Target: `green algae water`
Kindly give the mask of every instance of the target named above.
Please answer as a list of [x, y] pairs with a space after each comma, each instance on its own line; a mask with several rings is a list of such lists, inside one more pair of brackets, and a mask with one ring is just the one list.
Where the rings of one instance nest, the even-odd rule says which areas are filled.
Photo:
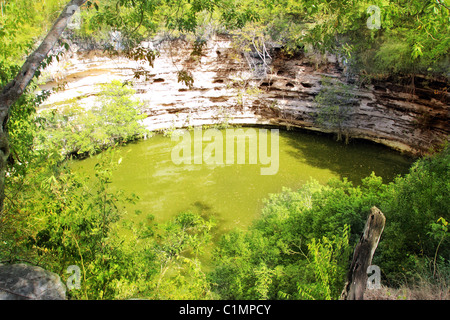
[[[407, 173], [412, 160], [384, 146], [364, 141], [356, 140], [347, 145], [335, 141], [332, 137], [311, 132], [289, 131], [279, 129], [278, 170], [274, 175], [261, 175], [261, 168], [268, 165], [247, 163], [218, 164], [174, 163], [172, 154], [179, 142], [160, 134], [120, 148], [121, 164], [114, 172], [112, 186], [128, 193], [134, 193], [141, 198], [137, 204], [127, 206], [127, 213], [123, 218], [138, 221], [150, 214], [154, 216], [155, 222], [162, 223], [182, 212], [190, 211], [214, 218], [217, 224], [217, 232], [222, 233], [236, 227], [245, 228], [259, 215], [264, 204], [263, 200], [273, 193], [281, 192], [284, 187], [295, 189], [299, 188], [310, 179], [315, 179], [324, 185], [330, 178], [345, 178], [356, 184], [373, 172], [382, 177], [384, 182], [392, 181], [396, 175]], [[98, 160], [95, 157], [74, 162], [74, 169], [90, 174]], [[198, 143], [205, 148], [209, 145], [207, 141], [196, 141], [202, 136], [190, 131], [192, 145]], [[135, 210], [139, 210], [143, 213], [139, 215], [134, 214]], [[225, 145], [225, 130], [221, 130]]]

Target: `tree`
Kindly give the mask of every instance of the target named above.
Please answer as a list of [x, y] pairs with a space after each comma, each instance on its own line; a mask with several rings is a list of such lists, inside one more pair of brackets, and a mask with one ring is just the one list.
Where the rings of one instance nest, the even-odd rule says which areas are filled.
[[350, 119], [353, 110], [358, 101], [352, 92], [352, 86], [336, 81], [335, 83], [330, 79], [325, 78], [321, 81], [323, 85], [321, 90], [315, 99], [316, 103], [318, 104], [319, 110], [316, 116], [316, 122], [321, 126], [332, 131], [336, 132], [338, 141], [342, 140], [342, 136], [344, 133], [346, 143], [348, 143], [349, 136], [347, 123]]
[[[139, 0], [131, 1], [127, 0], [105, 1], [71, 0], [62, 10], [59, 16], [37, 49], [30, 54], [14, 78], [1, 89], [0, 98], [0, 212], [3, 208], [5, 181], [5, 173], [8, 159], [10, 155], [10, 149], [7, 131], [7, 126], [11, 108], [27, 90], [34, 77], [39, 75], [39, 68], [46, 63], [50, 52], [55, 45], [65, 29], [74, 13], [83, 5], [93, 5], [98, 12], [94, 20], [99, 24], [107, 25], [115, 30], [121, 31], [129, 41], [126, 41], [128, 51], [123, 53], [130, 53], [134, 47], [138, 46], [139, 41], [143, 39], [143, 34], [154, 31], [156, 23], [151, 19], [156, 13], [161, 20], [166, 21], [166, 27], [170, 29], [176, 29], [183, 32], [193, 32], [198, 26], [198, 14], [202, 12], [211, 13], [222, 3], [212, 0], [192, 1], [184, 0], [169, 1], [160, 8], [157, 2], [148, 0]], [[252, 20], [252, 15], [235, 16], [221, 16], [222, 20], [230, 25], [242, 25], [245, 21]], [[229, 9], [240, 4], [224, 1], [223, 8]], [[154, 56], [147, 56], [148, 62], [152, 65]], [[133, 59], [142, 59], [139, 54]], [[104, 6], [100, 10], [98, 3]], [[152, 54], [150, 51], [145, 54]]]
[[5, 172], [8, 158], [10, 155], [10, 149], [7, 134], [7, 126], [9, 114], [11, 108], [25, 91], [37, 72], [41, 64], [48, 55], [65, 29], [70, 19], [77, 9], [88, 0], [72, 0], [65, 6], [60, 15], [38, 48], [33, 53], [29, 55], [16, 77], [5, 86], [0, 94], [0, 211], [3, 210], [5, 179]]
[[35, 150], [50, 150], [55, 148], [64, 157], [72, 156], [81, 157], [93, 155], [117, 144], [121, 144], [147, 136], [149, 132], [141, 121], [146, 118], [146, 114], [142, 112], [143, 103], [134, 98], [135, 90], [128, 85], [124, 85], [119, 81], [115, 80], [110, 83], [98, 85], [100, 91], [96, 102], [88, 111], [75, 103], [61, 108], [43, 110], [38, 116], [39, 128], [36, 133]]

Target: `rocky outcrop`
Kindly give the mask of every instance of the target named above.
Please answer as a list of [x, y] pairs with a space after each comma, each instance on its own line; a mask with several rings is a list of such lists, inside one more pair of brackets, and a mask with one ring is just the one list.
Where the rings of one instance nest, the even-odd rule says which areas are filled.
[[[376, 81], [372, 84], [364, 87], [359, 87], [353, 93], [358, 102], [346, 124], [350, 137], [366, 139], [385, 144], [394, 148], [412, 153], [421, 153], [447, 140], [450, 134], [449, 117], [449, 107], [450, 95], [447, 91], [448, 85], [447, 81], [427, 80], [422, 77], [415, 77], [413, 84], [410, 78], [406, 79], [401, 83], [390, 80]], [[330, 59], [319, 69], [313, 65], [308, 57], [300, 55], [290, 59], [279, 53], [273, 63], [273, 73], [270, 77], [266, 92], [260, 100], [262, 104], [276, 100], [278, 108], [274, 108], [272, 121], [310, 129], [323, 131], [322, 127], [316, 127], [314, 118], [318, 111], [314, 99], [320, 90], [322, 77], [330, 77], [343, 82], [345, 78], [342, 67], [337, 60]]]
[[[318, 109], [314, 99], [321, 89], [323, 77], [330, 77], [340, 81], [346, 81], [343, 65], [333, 56], [327, 56], [318, 64], [316, 57], [301, 53], [294, 56], [286, 56], [280, 49], [274, 48], [270, 53], [270, 62], [263, 78], [249, 66], [259, 64], [257, 55], [250, 57], [254, 63], [249, 64], [240, 51], [234, 48], [229, 38], [225, 36], [214, 36], [198, 55], [192, 55], [192, 43], [181, 39], [160, 43], [157, 48], [161, 54], [155, 60], [153, 68], [143, 63], [121, 58], [111, 58], [94, 51], [75, 50], [65, 59], [47, 70], [52, 79], [43, 88], [53, 87], [66, 81], [66, 89], [51, 96], [46, 106], [56, 106], [75, 101], [88, 106], [92, 103], [97, 90], [93, 85], [114, 79], [133, 82], [138, 97], [145, 102], [147, 117], [145, 122], [150, 130], [217, 124], [267, 124], [291, 126], [313, 130], [327, 131], [316, 124], [315, 119]], [[409, 153], [421, 153], [448, 139], [450, 129], [448, 125], [450, 96], [446, 81], [428, 81], [417, 76], [412, 83], [410, 78], [403, 83], [383, 81], [355, 90], [354, 95], [358, 101], [346, 126], [351, 137], [369, 139]], [[188, 71], [194, 78], [193, 86], [189, 87], [178, 81], [178, 71]], [[137, 70], [146, 75], [138, 79], [134, 79]], [[146, 43], [146, 47], [153, 47], [154, 43]]]
[[64, 300], [66, 297], [66, 286], [61, 282], [60, 277], [56, 274], [48, 271], [36, 266], [32, 266], [24, 264], [14, 264], [10, 265], [0, 265], [0, 300]]

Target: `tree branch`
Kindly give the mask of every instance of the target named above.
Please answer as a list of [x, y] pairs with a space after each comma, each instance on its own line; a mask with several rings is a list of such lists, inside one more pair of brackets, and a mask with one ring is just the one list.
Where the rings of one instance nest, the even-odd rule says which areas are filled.
[[2, 133], [5, 129], [4, 122], [12, 105], [16, 102], [23, 93], [33, 78], [37, 70], [42, 62], [46, 57], [57, 41], [68, 24], [69, 20], [78, 8], [88, 0], [71, 0], [65, 7], [51, 29], [37, 49], [33, 53], [29, 55], [16, 77], [3, 88], [0, 97], [0, 124], [4, 125], [1, 129]]

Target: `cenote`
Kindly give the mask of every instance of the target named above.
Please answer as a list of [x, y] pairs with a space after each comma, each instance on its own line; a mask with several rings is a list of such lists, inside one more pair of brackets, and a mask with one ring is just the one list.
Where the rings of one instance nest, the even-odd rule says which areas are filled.
[[[281, 192], [283, 188], [297, 189], [310, 179], [315, 179], [324, 185], [330, 178], [346, 178], [356, 185], [373, 172], [382, 177], [384, 182], [392, 181], [396, 175], [406, 173], [412, 163], [411, 159], [385, 146], [362, 140], [353, 140], [347, 145], [335, 141], [332, 136], [313, 132], [279, 129], [279, 168], [275, 175], [262, 175], [260, 168], [268, 166], [260, 164], [235, 164], [208, 165], [204, 164], [175, 164], [171, 157], [172, 150], [180, 143], [163, 134], [156, 134], [150, 138], [131, 143], [120, 148], [121, 165], [113, 172], [112, 187], [123, 190], [128, 193], [134, 193], [140, 197], [140, 201], [126, 208], [128, 213], [122, 218], [138, 221], [151, 213], [157, 223], [164, 222], [182, 212], [190, 211], [214, 218], [217, 224], [216, 235], [236, 227], [245, 228], [260, 214], [264, 199], [273, 193]], [[98, 160], [94, 157], [74, 162], [75, 169], [89, 174]], [[192, 144], [196, 143], [194, 132], [191, 131]], [[139, 210], [143, 213], [139, 215], [134, 214], [135, 210]], [[207, 146], [207, 142], [203, 141], [203, 149]]]

